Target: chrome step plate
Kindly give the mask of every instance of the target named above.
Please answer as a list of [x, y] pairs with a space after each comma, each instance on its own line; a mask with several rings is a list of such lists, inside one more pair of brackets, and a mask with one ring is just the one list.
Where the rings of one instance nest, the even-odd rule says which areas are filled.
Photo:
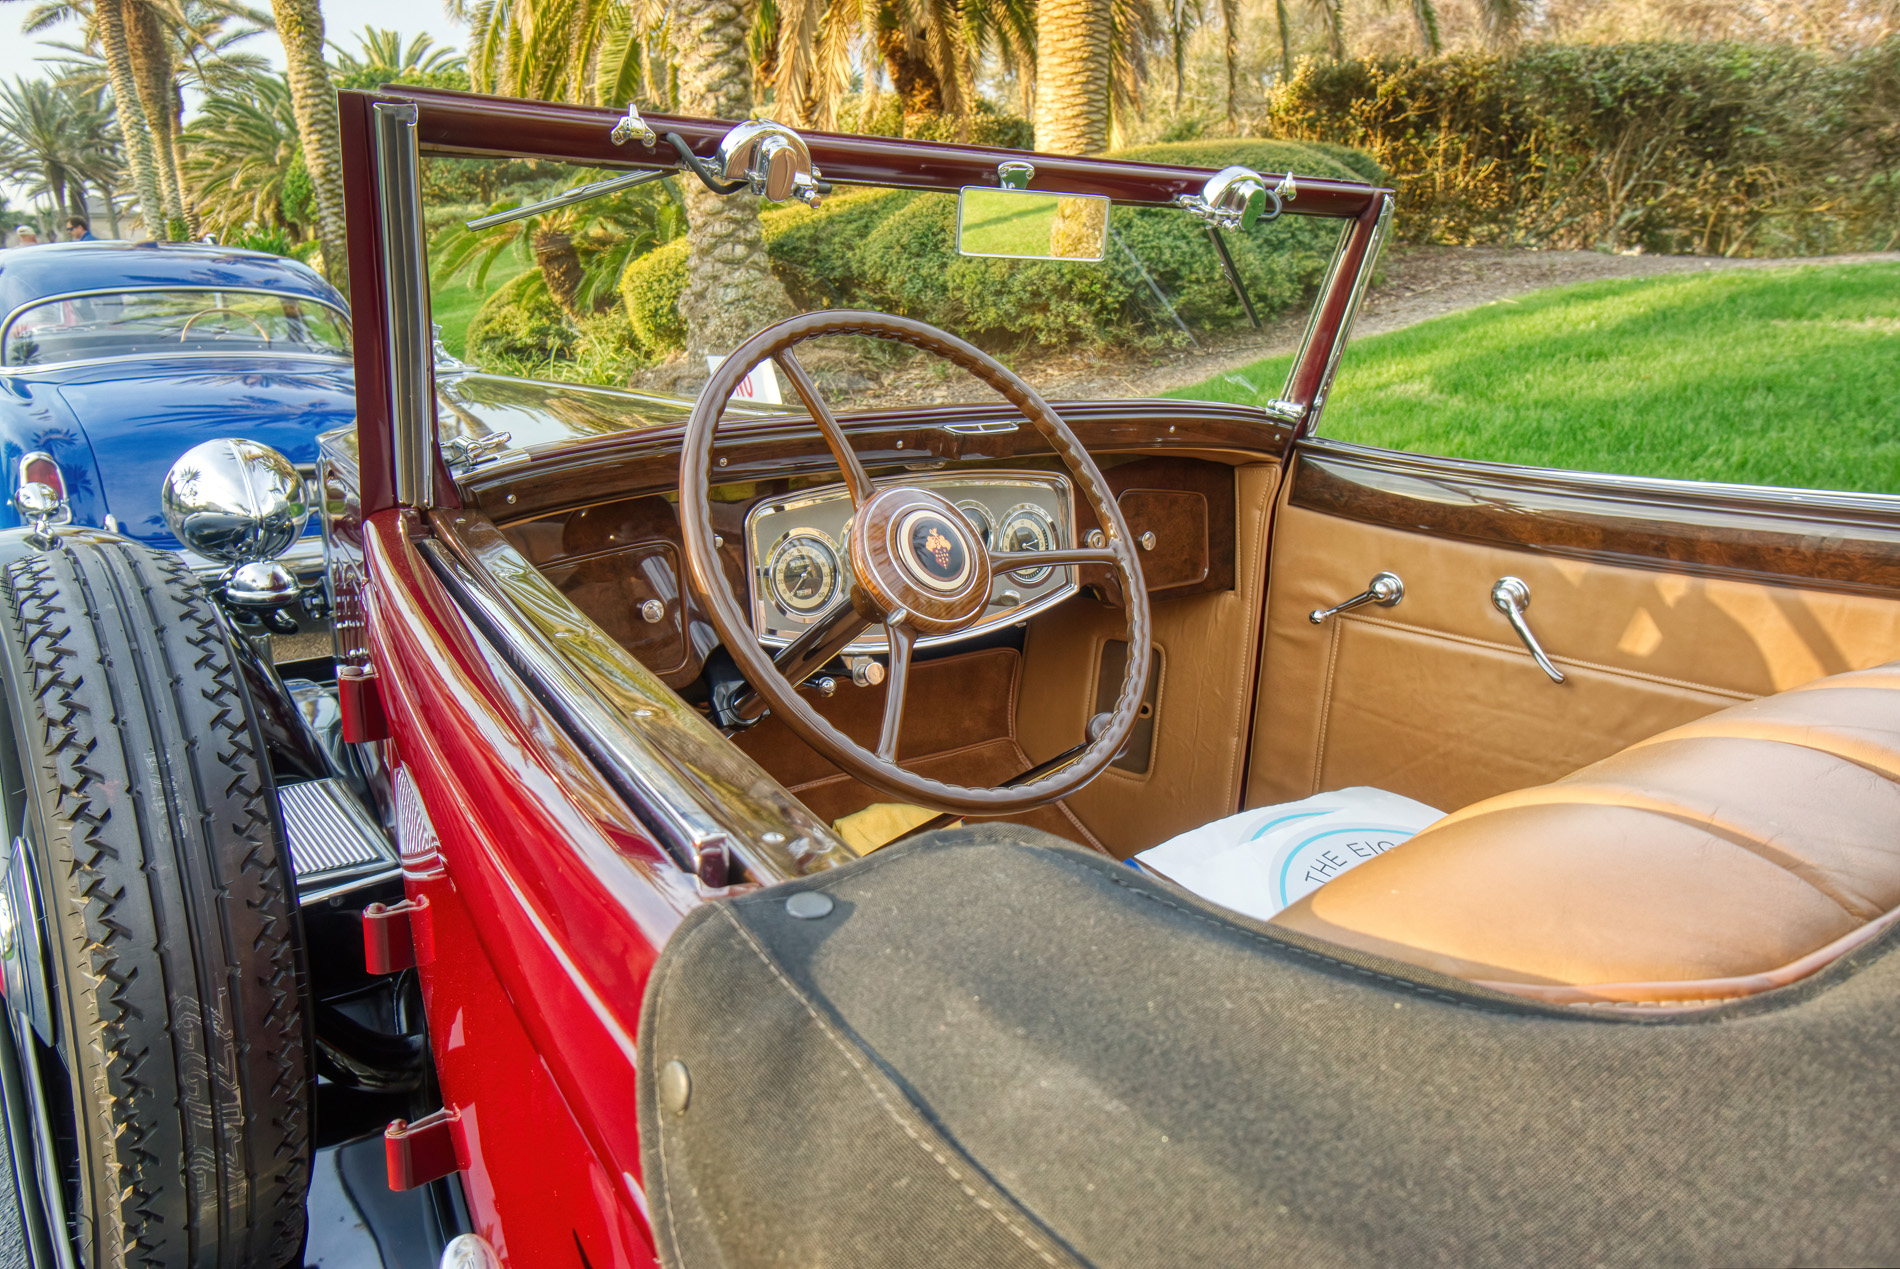
[[343, 780], [331, 778], [279, 786], [278, 793], [292, 866], [301, 905], [310, 905], [359, 886], [399, 875], [400, 865], [391, 843]]

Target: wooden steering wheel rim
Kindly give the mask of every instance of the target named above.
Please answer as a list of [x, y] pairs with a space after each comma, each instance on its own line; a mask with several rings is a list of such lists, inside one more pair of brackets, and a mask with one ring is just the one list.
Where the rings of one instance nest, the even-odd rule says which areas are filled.
[[[749, 683], [797, 735], [844, 771], [878, 791], [942, 811], [988, 816], [1007, 815], [1057, 801], [1085, 786], [1111, 762], [1129, 738], [1139, 711], [1150, 660], [1150, 609], [1138, 558], [1119, 508], [1096, 465], [1066, 423], [1030, 386], [987, 354], [952, 335], [912, 319], [867, 311], [827, 310], [797, 316], [759, 331], [725, 359], [701, 392], [684, 431], [679, 484], [682, 532], [689, 579], [723, 642]], [[844, 435], [791, 350], [806, 340], [831, 335], [861, 335], [904, 343], [948, 360], [1004, 396], [1044, 435], [1098, 518], [1107, 540], [1099, 562], [1114, 565], [1122, 575], [1129, 652], [1119, 694], [1104, 726], [1071, 765], [1018, 787], [963, 786], [939, 781], [903, 769], [894, 759], [874, 753], [832, 726], [776, 667], [771, 654], [757, 639], [740, 598], [732, 591], [715, 546], [711, 513], [712, 457], [715, 431], [735, 388], [758, 365], [771, 358], [784, 371], [838, 458], [855, 505], [861, 506], [873, 492]], [[887, 691], [901, 693], [904, 683], [894, 645]], [[878, 498], [902, 484], [878, 488]]]

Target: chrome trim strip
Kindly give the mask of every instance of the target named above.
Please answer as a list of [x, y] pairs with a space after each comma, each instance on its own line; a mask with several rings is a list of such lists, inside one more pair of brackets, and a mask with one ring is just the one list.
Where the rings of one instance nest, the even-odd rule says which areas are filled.
[[377, 194], [381, 224], [379, 234], [384, 280], [390, 424], [396, 501], [414, 508], [433, 505], [432, 479], [435, 443], [432, 327], [419, 192], [418, 107], [410, 103], [377, 102], [374, 107]]
[[1306, 431], [1311, 432], [1317, 427], [1329, 394], [1338, 367], [1351, 334], [1356, 315], [1383, 249], [1394, 210], [1394, 196], [1388, 193], [1383, 197], [1380, 211], [1364, 256], [1354, 278], [1346, 309], [1327, 357], [1325, 369], [1312, 402], [1307, 411]]
[[683, 869], [692, 871], [699, 848], [720, 839], [732, 845], [754, 879], [768, 884], [834, 867], [857, 858], [830, 829], [581, 612], [484, 519], [466, 512], [435, 515], [438, 538], [420, 540], [416, 546], [480, 631], [593, 759]]
[[1844, 515], [1860, 515], [1888, 523], [1900, 516], [1900, 495], [1866, 493], [1656, 477], [1642, 477], [1417, 454], [1318, 436], [1306, 436], [1298, 440], [1295, 451], [1317, 458], [1330, 457], [1401, 472], [1424, 479], [1499, 479], [1521, 484], [1537, 484], [1555, 491], [1633, 503], [1722, 503], [1744, 498], [1764, 511], [1820, 520], [1837, 520]]
[[1354, 222], [1347, 220], [1341, 225], [1333, 254], [1318, 287], [1299, 346], [1291, 363], [1276, 404], [1291, 404], [1299, 409], [1290, 417], [1275, 415], [1283, 421], [1296, 424], [1306, 410], [1293, 396], [1294, 379], [1303, 364], [1315, 339], [1325, 299], [1332, 291], [1342, 266], [1351, 237]]

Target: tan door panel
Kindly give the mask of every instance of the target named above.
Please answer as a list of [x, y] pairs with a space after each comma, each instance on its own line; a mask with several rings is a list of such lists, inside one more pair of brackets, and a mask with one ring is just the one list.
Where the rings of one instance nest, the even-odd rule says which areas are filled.
[[[1266, 537], [1280, 470], [1276, 463], [1237, 467], [1236, 583], [1233, 590], [1157, 601], [1152, 606], [1153, 637], [1163, 677], [1157, 697], [1151, 764], [1142, 775], [1112, 767], [1065, 803], [1113, 855], [1124, 857], [1238, 809], [1265, 575]], [[1122, 610], [1077, 600], [1033, 620], [1026, 639], [1017, 733], [1028, 756], [1041, 762], [1079, 741], [1095, 696], [1103, 643], [1125, 638]]]
[[[1577, 560], [1373, 525], [1288, 505], [1279, 512], [1246, 804], [1260, 805], [1356, 784], [1374, 784], [1450, 811], [1485, 796], [1562, 777], [1635, 741], [1730, 704], [1900, 656], [1900, 601]], [[1541, 672], [1490, 600], [1491, 587], [1507, 575], [1529, 584], [1528, 624], [1568, 681], [1556, 685]], [[1363, 589], [1382, 570], [1401, 576], [1406, 597], [1395, 608], [1368, 607], [1313, 625], [1307, 616]]]

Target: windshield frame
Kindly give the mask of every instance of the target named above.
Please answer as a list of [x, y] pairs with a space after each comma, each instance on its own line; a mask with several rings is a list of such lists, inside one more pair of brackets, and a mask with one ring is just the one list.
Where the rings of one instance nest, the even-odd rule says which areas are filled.
[[254, 286], [239, 286], [193, 283], [171, 283], [102, 287], [51, 293], [22, 302], [0, 319], [0, 376], [32, 375], [70, 367], [135, 361], [172, 360], [183, 358], [277, 358], [349, 363], [353, 352], [280, 351], [254, 348], [238, 351], [185, 350], [173, 352], [141, 352], [82, 357], [19, 366], [4, 364], [5, 348], [18, 318], [44, 305], [107, 296], [164, 293], [209, 293], [229, 295], [259, 295], [317, 305], [336, 315], [353, 341], [354, 327], [351, 312], [320, 297]]
[[[645, 117], [655, 141], [612, 141], [621, 113], [609, 108], [521, 100], [392, 84], [373, 91], [338, 92], [349, 260], [354, 294], [360, 516], [404, 506], [420, 509], [459, 501], [442, 451], [428, 354], [430, 313], [418, 169], [420, 156], [547, 159], [607, 172], [676, 171], [680, 158], [660, 137], [675, 132], [700, 161], [711, 157], [738, 123], [654, 114]], [[1214, 169], [800, 129], [815, 174], [832, 183], [957, 193], [965, 185], [999, 185], [1002, 164], [1034, 163], [1033, 186], [1046, 192], [1101, 195], [1122, 206], [1183, 208], [1206, 189]], [[1282, 399], [1257, 409], [1263, 424], [1292, 428], [1295, 437], [1311, 434], [1390, 221], [1394, 191], [1363, 182], [1296, 175], [1297, 189], [1284, 202], [1284, 214], [1333, 220], [1343, 229]]]

